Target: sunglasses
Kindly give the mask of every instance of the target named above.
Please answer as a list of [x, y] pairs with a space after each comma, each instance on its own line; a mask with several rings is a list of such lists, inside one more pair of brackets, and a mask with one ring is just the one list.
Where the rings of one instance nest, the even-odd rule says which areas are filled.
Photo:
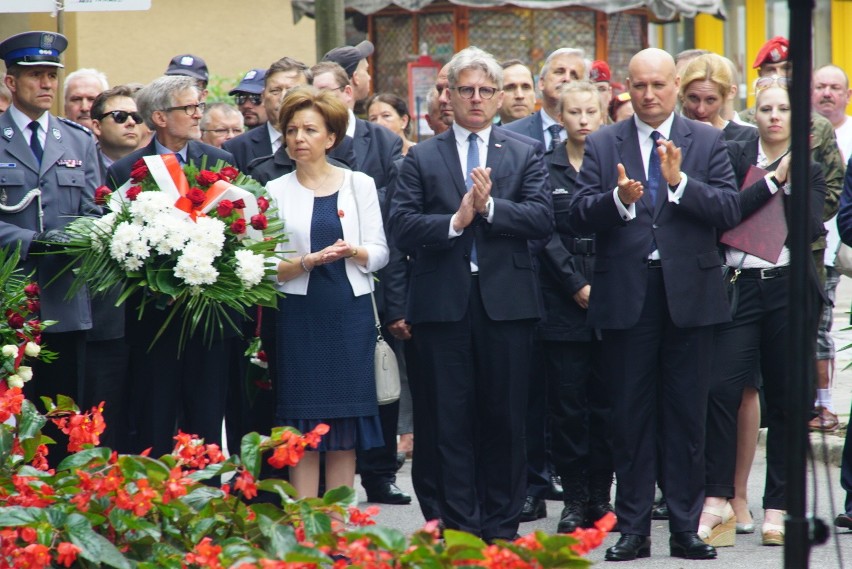
[[789, 78], [776, 75], [771, 75], [773, 76], [759, 77], [755, 82], [755, 93], [773, 86], [777, 86], [784, 89], [788, 89], [791, 82]]
[[256, 106], [261, 104], [261, 94], [239, 94], [235, 96], [235, 101], [238, 106], [246, 104], [246, 102], [250, 102]]
[[101, 120], [110, 115], [117, 124], [123, 124], [131, 117], [136, 124], [142, 124], [143, 120], [141, 116], [138, 112], [131, 112], [119, 110], [115, 110], [104, 113], [97, 120]]

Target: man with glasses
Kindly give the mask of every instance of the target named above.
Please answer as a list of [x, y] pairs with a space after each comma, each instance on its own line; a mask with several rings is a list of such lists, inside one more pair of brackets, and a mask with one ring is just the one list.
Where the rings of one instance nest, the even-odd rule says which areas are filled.
[[208, 106], [201, 120], [200, 129], [202, 134], [201, 141], [221, 149], [224, 143], [244, 133], [243, 116], [236, 108], [229, 104], [220, 102]]
[[447, 90], [455, 121], [449, 130], [411, 148], [403, 163], [391, 202], [390, 237], [397, 247], [414, 257], [406, 319], [419, 357], [421, 387], [414, 396], [425, 400], [417, 408], [429, 415], [418, 425], [427, 425], [436, 448], [437, 507], [447, 528], [465, 530], [488, 540], [515, 538], [525, 497], [524, 432], [534, 324], [541, 317], [536, 279], [528, 241], [549, 237], [552, 227], [552, 208], [543, 166], [534, 147], [509, 136], [491, 124], [502, 102], [502, 70], [492, 55], [472, 46], [456, 54], [449, 64]]
[[246, 73], [238, 85], [227, 94], [234, 97], [236, 105], [243, 117], [245, 126], [251, 129], [266, 123], [267, 119], [267, 114], [263, 104], [262, 94], [264, 90], [264, 82], [266, 74], [266, 70], [262, 69], [252, 69]]
[[129, 87], [122, 85], [104, 91], [95, 98], [91, 108], [92, 122], [92, 130], [98, 140], [99, 159], [102, 183], [106, 183], [106, 171], [109, 166], [135, 150], [139, 144], [141, 134], [139, 126], [143, 124], [142, 118], [138, 111], [133, 92]]
[[247, 169], [249, 164], [256, 159], [273, 155], [282, 145], [283, 141], [282, 134], [278, 128], [278, 112], [284, 96], [288, 90], [298, 85], [307, 84], [307, 66], [303, 63], [289, 57], [283, 57], [272, 64], [265, 74], [263, 91], [261, 96], [264, 110], [268, 120], [265, 124], [265, 128], [255, 128], [225, 143], [223, 149], [234, 154], [236, 165], [241, 171]]
[[[67, 294], [72, 285], [73, 275], [69, 271], [57, 277], [68, 262], [58, 256], [36, 256], [50, 247], [46, 242], [68, 241], [63, 229], [74, 217], [98, 214], [98, 209], [94, 203], [94, 193], [100, 179], [94, 138], [84, 127], [52, 115], [49, 110], [56, 101], [59, 69], [63, 67], [59, 56], [67, 46], [67, 40], [62, 34], [34, 31], [17, 34], [0, 42], [0, 55], [6, 66], [5, 85], [11, 93], [11, 105], [0, 117], [0, 205], [4, 206], [0, 220], [0, 247], [11, 249], [20, 248], [22, 269], [25, 274], [35, 271], [37, 281], [41, 288], [40, 309], [35, 317], [41, 320], [54, 320], [58, 323], [44, 330], [44, 342], [61, 355], [56, 362], [48, 364], [36, 359], [33, 364], [37, 380], [25, 384], [24, 392], [33, 402], [43, 395], [55, 400], [58, 394], [68, 395], [80, 402], [84, 386], [82, 367], [85, 333], [93, 325], [86, 287], [69, 298]], [[50, 462], [54, 468], [65, 454], [63, 443], [51, 447]], [[59, 441], [67, 440], [58, 430], [52, 430], [48, 435]]]
[[506, 126], [507, 129], [541, 141], [548, 150], [553, 149], [568, 137], [560, 122], [558, 109], [561, 85], [568, 82], [588, 78], [588, 71], [584, 51], [580, 49], [570, 48], [560, 48], [551, 53], [544, 62], [539, 80], [539, 86], [542, 96], [542, 107], [540, 111]]
[[[159, 339], [156, 349], [149, 350], [151, 342], [170, 314], [171, 307], [157, 308], [150, 303], [140, 319], [138, 309], [141, 298], [132, 296], [127, 302], [126, 340], [130, 348], [130, 399], [133, 403], [131, 419], [133, 431], [129, 451], [137, 452], [152, 446], [152, 457], [171, 452], [176, 427], [204, 438], [209, 443], [222, 444], [222, 423], [225, 411], [228, 371], [228, 341], [237, 334], [228, 327], [209, 342], [204, 341], [201, 330], [187, 340], [183, 353], [179, 357], [177, 349], [180, 326], [176, 318]], [[136, 100], [141, 117], [154, 132], [154, 137], [146, 147], [133, 152], [111, 165], [107, 171], [107, 184], [116, 190], [129, 179], [133, 165], [143, 156], [172, 154], [183, 164], [215, 166], [219, 160], [234, 164], [234, 155], [199, 141], [200, 135], [199, 124], [206, 106], [200, 99], [200, 93], [195, 78], [182, 76], [163, 76], [148, 84], [137, 93]]]

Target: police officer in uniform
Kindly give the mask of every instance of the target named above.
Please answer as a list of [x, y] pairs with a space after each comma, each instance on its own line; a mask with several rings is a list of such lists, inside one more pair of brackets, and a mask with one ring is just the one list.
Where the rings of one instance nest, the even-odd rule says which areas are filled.
[[[65, 298], [74, 276], [67, 272], [48, 286], [49, 281], [68, 263], [67, 257], [33, 255], [49, 248], [48, 242], [61, 242], [69, 239], [62, 229], [77, 216], [98, 214], [93, 195], [99, 180], [98, 162], [94, 138], [87, 128], [48, 113], [57, 95], [60, 55], [67, 45], [67, 38], [57, 33], [34, 31], [17, 34], [0, 43], [0, 54], [7, 68], [4, 83], [12, 94], [12, 105], [0, 118], [0, 247], [21, 248], [22, 268], [28, 272], [34, 270], [36, 279], [42, 289], [40, 320], [57, 320], [55, 325], [45, 329], [44, 340], [47, 347], [59, 353], [59, 359], [53, 364], [34, 363], [37, 381], [26, 384], [25, 391], [32, 400], [44, 394], [55, 399], [58, 393], [68, 395], [78, 400], [83, 388], [82, 359], [86, 330], [91, 329], [92, 321], [87, 289], [83, 288], [70, 299]], [[51, 464], [55, 466], [57, 456], [63, 444], [59, 444], [50, 451]], [[66, 441], [64, 435], [55, 440]]]

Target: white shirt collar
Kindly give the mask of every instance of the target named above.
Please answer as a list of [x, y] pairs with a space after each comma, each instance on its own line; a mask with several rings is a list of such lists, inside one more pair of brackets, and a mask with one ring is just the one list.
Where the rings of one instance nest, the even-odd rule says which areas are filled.
[[155, 149], [157, 153], [162, 155], [169, 154], [173, 154], [180, 155], [182, 159], [184, 164], [188, 164], [187, 150], [188, 152], [188, 144], [184, 145], [185, 146], [176, 152], [164, 146], [160, 143], [155, 135], [154, 137]]
[[[454, 134], [457, 144], [461, 145], [467, 143], [470, 135], [472, 131], [468, 130], [454, 122], [452, 126]], [[490, 125], [484, 129], [477, 132], [478, 137], [482, 139], [487, 147], [489, 142], [492, 126]]]
[[[28, 125], [33, 121], [21, 111], [12, 103], [7, 110], [18, 129], [23, 135], [28, 129]], [[46, 133], [48, 128], [49, 120], [49, 113], [46, 111], [35, 121], [38, 122], [42, 131]]]
[[282, 137], [282, 133], [274, 128], [271, 121], [267, 121], [266, 124], [270, 139], [271, 142], [274, 142]]
[[640, 142], [644, 141], [650, 137], [652, 132], [655, 131], [659, 132], [666, 140], [670, 140], [670, 136], [674, 118], [674, 113], [672, 113], [665, 121], [656, 128], [654, 128], [640, 120], [637, 115], [633, 115], [634, 119], [639, 135], [639, 140]]
[[539, 113], [542, 121], [543, 130], [547, 130], [551, 125], [558, 124], [544, 109], [540, 109]]

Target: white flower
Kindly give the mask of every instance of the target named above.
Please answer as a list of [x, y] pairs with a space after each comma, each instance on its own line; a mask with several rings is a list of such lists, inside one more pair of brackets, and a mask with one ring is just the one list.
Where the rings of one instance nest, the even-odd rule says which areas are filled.
[[206, 247], [190, 241], [186, 246], [177, 263], [174, 272], [175, 276], [182, 279], [187, 285], [202, 285], [215, 283], [219, 274], [213, 265], [214, 257]]
[[25, 346], [24, 351], [25, 355], [31, 357], [36, 357], [40, 354], [41, 349], [40, 345], [34, 342], [28, 342]]
[[264, 256], [256, 254], [247, 249], [243, 249], [235, 251], [235, 256], [237, 263], [237, 274], [242, 282], [244, 287], [248, 289], [252, 288], [259, 284], [265, 275], [265, 260]]
[[6, 378], [7, 383], [10, 388], [22, 388], [24, 383], [23, 379], [19, 376], [14, 374]]
[[33, 376], [33, 372], [31, 366], [20, 366], [16, 371], [18, 376], [24, 381], [22, 382], [27, 382], [31, 380]]
[[118, 224], [115, 229], [110, 246], [110, 253], [113, 258], [120, 262], [128, 255], [131, 245], [138, 241], [142, 226], [134, 223], [130, 223], [125, 221]]
[[2, 354], [4, 357], [17, 358], [19, 351], [17, 346], [9, 344], [11, 345], [4, 345], [2, 348]]

